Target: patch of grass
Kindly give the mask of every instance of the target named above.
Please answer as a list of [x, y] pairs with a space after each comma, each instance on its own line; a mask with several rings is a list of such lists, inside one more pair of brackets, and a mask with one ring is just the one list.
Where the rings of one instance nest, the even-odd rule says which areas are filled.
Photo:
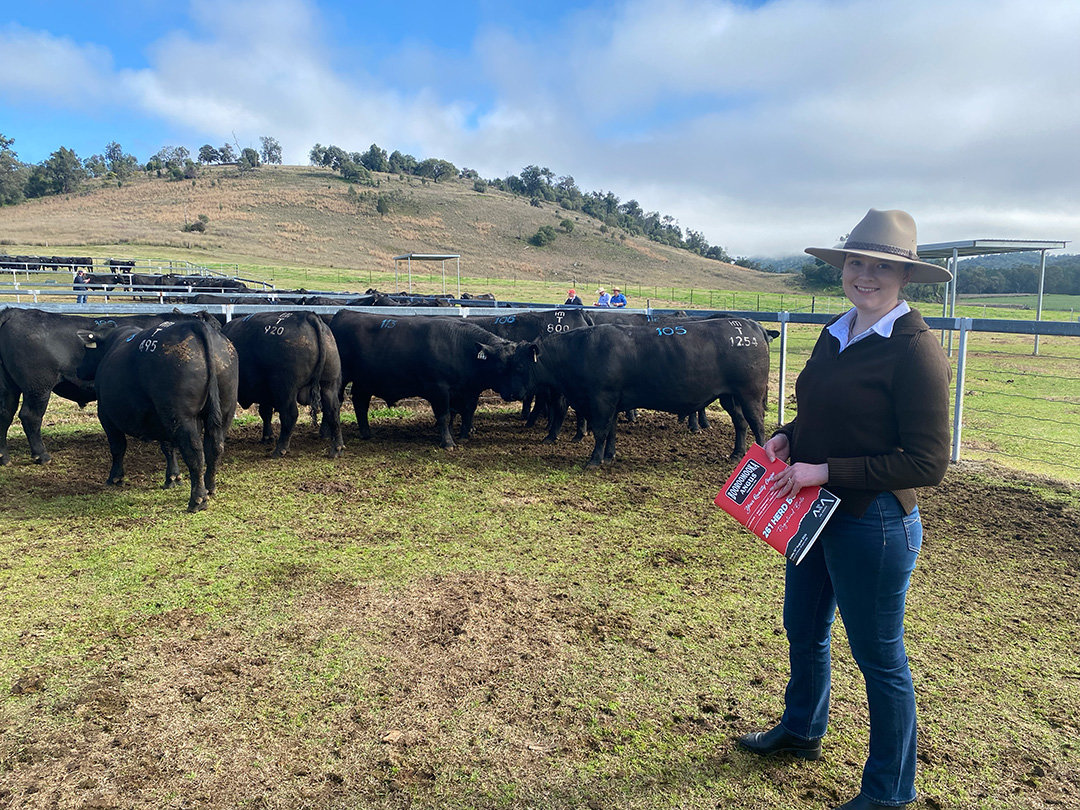
[[[152, 445], [131, 445], [127, 486], [107, 489], [105, 443], [72, 407], [56, 402], [46, 438], [63, 437], [46, 468], [26, 463], [24, 440], [13, 434], [14, 464], [0, 471], [0, 645], [0, 789], [5, 802], [35, 807], [93, 801], [121, 806], [245, 806], [511, 808], [739, 808], [832, 806], [856, 792], [867, 722], [861, 682], [837, 623], [832, 724], [824, 762], [760, 761], [735, 749], [732, 737], [775, 721], [781, 707], [787, 654], [780, 616], [784, 572], [779, 559], [710, 505], [728, 471], [731, 433], [726, 417], [716, 411], [713, 430], [694, 437], [661, 414], [620, 426], [618, 462], [597, 472], [583, 472], [584, 445], [539, 445], [542, 430], [524, 431], [512, 406], [486, 407], [478, 414], [476, 437], [451, 453], [438, 448], [429, 410], [396, 409], [375, 421], [370, 442], [346, 429], [347, 453], [332, 461], [307, 422], [298, 427], [289, 458], [270, 459], [257, 421], [239, 421], [230, 435], [217, 496], [207, 512], [186, 514], [186, 488], [161, 491], [162, 460]], [[1074, 489], [968, 465], [921, 498], [928, 538], [909, 598], [909, 651], [915, 669], [921, 720], [919, 790], [944, 808], [1067, 806], [1079, 795], [1080, 752], [1074, 747], [1080, 698], [1074, 639], [1077, 550], [1061, 533], [1080, 516]]]

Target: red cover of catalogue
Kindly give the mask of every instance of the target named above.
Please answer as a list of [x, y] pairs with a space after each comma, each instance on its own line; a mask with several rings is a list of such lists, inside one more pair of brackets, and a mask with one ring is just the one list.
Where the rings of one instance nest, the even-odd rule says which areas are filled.
[[713, 502], [724, 509], [755, 534], [794, 563], [798, 564], [810, 549], [839, 503], [839, 498], [820, 486], [803, 487], [796, 496], [789, 498], [779, 497], [770, 491], [774, 475], [787, 465], [781, 461], [768, 462], [762, 446], [754, 444], [739, 463]]

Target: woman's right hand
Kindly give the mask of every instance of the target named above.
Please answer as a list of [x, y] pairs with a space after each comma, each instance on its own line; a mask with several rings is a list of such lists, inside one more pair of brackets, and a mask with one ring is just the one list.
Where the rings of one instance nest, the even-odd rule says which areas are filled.
[[786, 463], [789, 461], [790, 451], [788, 436], [783, 433], [778, 433], [768, 440], [763, 446], [766, 456], [770, 462], [778, 459]]

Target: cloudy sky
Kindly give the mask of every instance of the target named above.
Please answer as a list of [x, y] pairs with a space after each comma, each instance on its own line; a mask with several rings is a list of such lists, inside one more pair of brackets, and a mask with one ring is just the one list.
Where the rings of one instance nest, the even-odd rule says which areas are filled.
[[87, 158], [114, 140], [142, 161], [164, 146], [259, 145], [259, 135], [276, 137], [288, 163], [304, 164], [315, 142], [364, 152], [371, 143], [476, 169], [488, 178], [513, 174], [534, 163], [573, 177], [584, 191], [605, 190], [671, 216], [735, 255], [781, 255], [835, 242], [871, 207], [908, 209], [918, 221], [920, 243], [976, 238], [1080, 239], [1080, 2], [1073, 0], [677, 0], [359, 2], [355, 0], [40, 0], [7, 5], [0, 23], [0, 130], [24, 162], [40, 162], [62, 145]]

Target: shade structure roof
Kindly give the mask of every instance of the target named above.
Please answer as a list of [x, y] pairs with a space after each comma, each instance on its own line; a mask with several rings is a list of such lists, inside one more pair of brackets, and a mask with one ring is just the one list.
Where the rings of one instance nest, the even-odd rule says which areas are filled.
[[949, 242], [918, 245], [917, 252], [920, 259], [932, 259], [951, 258], [954, 254], [959, 257], [1033, 251], [1064, 249], [1068, 241], [1051, 240], [983, 239], [975, 239]]

